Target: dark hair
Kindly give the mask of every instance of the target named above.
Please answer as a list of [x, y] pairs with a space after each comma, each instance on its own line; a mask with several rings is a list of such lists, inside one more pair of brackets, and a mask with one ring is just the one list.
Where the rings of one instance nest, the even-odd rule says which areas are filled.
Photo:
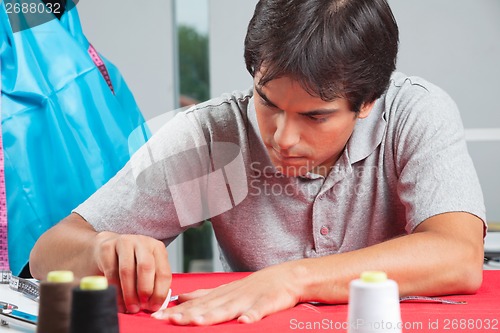
[[337, 98], [347, 98], [352, 111], [358, 112], [363, 103], [372, 102], [383, 94], [389, 83], [391, 74], [395, 70], [398, 47], [398, 28], [390, 7], [385, 0], [259, 0], [254, 15], [249, 24], [245, 41], [245, 65], [252, 76], [261, 70], [262, 76], [258, 84], [263, 85], [276, 78], [287, 76], [299, 81], [307, 92], [326, 101], [331, 101]]

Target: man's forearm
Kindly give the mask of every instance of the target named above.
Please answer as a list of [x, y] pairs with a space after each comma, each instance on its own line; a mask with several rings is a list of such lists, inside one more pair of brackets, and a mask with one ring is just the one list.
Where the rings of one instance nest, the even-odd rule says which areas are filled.
[[76, 214], [71, 214], [62, 221], [50, 229], [39, 238], [31, 252], [30, 257], [30, 268], [32, 276], [38, 279], [44, 279], [49, 271], [56, 270], [72, 270], [76, 276], [82, 276], [100, 273], [94, 260], [93, 247], [97, 233], [83, 218]]
[[[304, 288], [303, 293], [304, 301], [321, 301], [331, 303], [348, 301], [348, 286], [350, 281], [358, 277], [361, 272], [367, 270], [382, 270], [387, 272], [388, 276], [398, 282], [401, 295], [439, 295], [455, 293], [474, 293], [481, 284], [483, 255], [482, 238], [482, 222], [474, 216], [457, 213], [461, 220], [457, 221], [455, 213], [426, 220], [419, 228], [418, 232], [366, 248], [346, 253], [319, 258], [302, 260], [297, 262], [304, 276], [303, 282]], [[436, 218], [440, 219], [436, 228]]]

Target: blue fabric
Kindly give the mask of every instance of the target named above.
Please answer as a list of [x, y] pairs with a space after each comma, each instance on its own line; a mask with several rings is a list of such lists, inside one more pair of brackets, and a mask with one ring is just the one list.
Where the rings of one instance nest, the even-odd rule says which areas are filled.
[[14, 274], [18, 274], [28, 261], [31, 249], [41, 234], [68, 214], [118, 171], [130, 158], [129, 146], [135, 149], [141, 145], [137, 142], [128, 143], [129, 133], [144, 124], [144, 120], [130, 91], [116, 67], [104, 58], [116, 94], [113, 94], [87, 52], [89, 43], [83, 34], [76, 7], [66, 12], [59, 20], [55, 19], [21, 31], [13, 32], [10, 20], [22, 19], [22, 14], [7, 14], [3, 0], [0, 11], [0, 43], [2, 92], [1, 101], [8, 211], [9, 260]]

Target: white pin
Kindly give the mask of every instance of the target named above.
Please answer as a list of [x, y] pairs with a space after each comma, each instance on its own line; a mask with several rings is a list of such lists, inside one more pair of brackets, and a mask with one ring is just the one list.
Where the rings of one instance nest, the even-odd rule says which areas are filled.
[[158, 311], [162, 311], [166, 309], [167, 308], [169, 303], [172, 301], [171, 297], [172, 291], [173, 290], [169, 289], [167, 296], [165, 300], [162, 305]]

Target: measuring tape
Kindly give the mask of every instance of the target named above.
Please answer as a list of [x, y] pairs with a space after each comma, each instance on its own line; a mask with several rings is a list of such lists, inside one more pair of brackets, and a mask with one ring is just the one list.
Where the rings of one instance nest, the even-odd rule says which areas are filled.
[[0, 284], [7, 284], [10, 282], [11, 274], [12, 276], [11, 271], [5, 270], [1, 270], [0, 273]]
[[[0, 284], [7, 284], [8, 282], [10, 288], [21, 293], [26, 296], [38, 302], [39, 294], [39, 288], [37, 284], [31, 281], [14, 276], [9, 269], [8, 244], [7, 233], [7, 215], [6, 198], [4, 172], [4, 161], [2, 141], [2, 136], [0, 131]], [[1, 125], [0, 130], [1, 132]]]
[[[2, 137], [1, 133], [0, 134], [0, 270], [9, 270], [8, 244], [7, 233], [7, 214], [6, 195], [6, 191], [4, 173], [4, 159]], [[1, 106], [0, 104], [0, 121], [1, 119]], [[0, 131], [1, 131], [1, 122], [0, 124]], [[0, 90], [1, 88], [1, 82], [0, 84]]]
[[0, 284], [9, 284], [10, 289], [15, 290], [13, 291], [19, 292], [25, 296], [33, 300], [38, 302], [39, 298], [39, 287], [38, 283], [22, 278], [12, 275], [10, 271], [5, 271], [0, 271]]
[[89, 45], [88, 52], [94, 63], [97, 67], [101, 73], [107, 84], [111, 90], [114, 95], [114, 90], [109, 74], [105, 65], [101, 58], [95, 49], [90, 43]]

